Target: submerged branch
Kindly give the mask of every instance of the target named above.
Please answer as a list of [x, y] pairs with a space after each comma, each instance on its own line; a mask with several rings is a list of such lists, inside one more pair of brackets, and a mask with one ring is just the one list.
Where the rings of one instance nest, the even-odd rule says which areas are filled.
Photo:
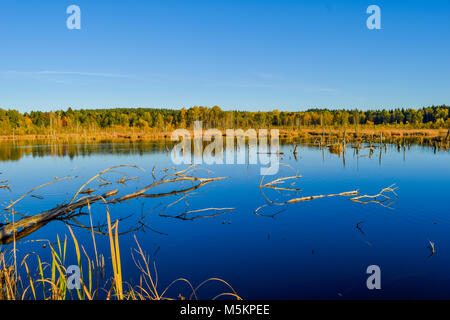
[[287, 201], [284, 203], [295, 203], [299, 202], [308, 201], [320, 198], [329, 197], [343, 196], [347, 196], [358, 195], [358, 190], [353, 190], [355, 191], [350, 191], [334, 194], [322, 195], [306, 196], [308, 197], [295, 198]]
[[395, 187], [394, 188], [395, 184], [392, 185], [381, 190], [378, 194], [374, 195], [359, 195], [350, 199], [352, 201], [365, 204], [372, 203], [376, 203], [381, 205], [384, 207], [390, 208], [390, 203], [387, 205], [383, 204], [386, 202], [391, 200], [393, 199], [385, 194], [389, 192], [394, 194], [396, 199], [398, 197], [397, 193], [394, 191], [399, 187]]
[[[75, 216], [74, 212], [92, 204], [102, 201], [106, 204], [114, 204], [138, 198], [154, 198], [165, 197], [195, 190], [211, 182], [226, 179], [226, 177], [208, 178], [204, 178], [188, 175], [186, 175], [186, 171], [190, 168], [171, 174], [174, 178], [166, 179], [163, 178], [133, 193], [114, 198], [118, 193], [118, 189], [107, 192], [102, 195], [89, 195], [76, 199], [79, 194], [86, 193], [92, 190], [83, 190], [89, 183], [114, 168], [121, 167], [135, 167], [144, 170], [136, 166], [121, 165], [109, 168], [104, 170], [90, 179], [81, 187], [67, 204], [62, 204], [42, 213], [20, 219], [20, 220], [2, 225], [0, 229], [0, 244], [7, 244], [26, 236], [40, 228], [52, 220], [61, 219], [69, 219]], [[150, 194], [145, 192], [160, 185], [186, 181], [197, 183], [192, 186], [167, 192]], [[69, 177], [64, 178], [57, 178], [51, 182], [33, 189], [5, 208], [7, 210], [11, 208], [27, 195], [39, 188], [64, 179], [68, 179]]]
[[[278, 203], [270, 200], [266, 204], [262, 205], [255, 210], [254, 213], [260, 216], [273, 217], [276, 215], [268, 215], [260, 214], [259, 211], [264, 208], [268, 206], [274, 205], [279, 206], [283, 206], [287, 204], [309, 201], [321, 198], [330, 197], [337, 197], [339, 196], [344, 197], [355, 196], [348, 200], [364, 204], [375, 203], [387, 208], [391, 209], [390, 206], [393, 200], [386, 194], [390, 192], [394, 194], [396, 198], [398, 196], [395, 191], [398, 188], [393, 185], [382, 189], [378, 194], [374, 195], [359, 195], [359, 190], [356, 190], [338, 193], [333, 194], [319, 195], [308, 196], [295, 198], [282, 202]], [[384, 204], [385, 202], [390, 200], [391, 201], [388, 205]]]
[[28, 195], [37, 190], [41, 188], [63, 180], [69, 179], [73, 179], [75, 177], [65, 177], [61, 178], [56, 178], [50, 182], [44, 184], [34, 188], [28, 192], [23, 195], [15, 201], [10, 204], [10, 205], [4, 208], [4, 210], [7, 210], [11, 208], [20, 201]]
[[[201, 218], [209, 218], [218, 216], [235, 210], [235, 208], [205, 208], [203, 209], [202, 209], [186, 211], [180, 214], [175, 216], [169, 215], [159, 214], [159, 216], [169, 218], [173, 218], [182, 220], [191, 221]], [[212, 214], [206, 215], [195, 215], [191, 217], [188, 216], [189, 214], [201, 212], [205, 212], [206, 211], [215, 211], [217, 212]]]

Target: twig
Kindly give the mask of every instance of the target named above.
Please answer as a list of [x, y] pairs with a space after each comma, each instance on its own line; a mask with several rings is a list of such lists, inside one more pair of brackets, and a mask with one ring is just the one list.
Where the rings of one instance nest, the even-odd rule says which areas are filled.
[[343, 196], [349, 196], [356, 195], [358, 194], [358, 190], [353, 190], [355, 191], [349, 191], [335, 194], [321, 195], [310, 196], [298, 198], [296, 198], [286, 201], [286, 203], [295, 203], [299, 202], [308, 201], [320, 198], [328, 197]]
[[8, 206], [3, 209], [6, 210], [7, 210], [12, 207], [28, 195], [36, 190], [62, 180], [71, 179], [76, 178], [74, 177], [64, 177], [62, 178], [56, 178], [52, 181], [39, 186], [33, 189], [26, 193]]
[[[91, 190], [82, 191], [86, 185], [104, 173], [114, 168], [124, 166], [116, 166], [105, 170], [88, 180], [77, 192], [69, 203], [60, 205], [52, 209], [33, 216], [23, 218], [13, 223], [4, 224], [0, 229], [0, 244], [7, 244], [13, 241], [11, 234], [15, 234], [17, 240], [22, 238], [37, 230], [51, 221], [57, 219], [69, 219], [81, 214], [74, 214], [74, 210], [81, 210], [83, 207], [91, 205], [102, 200], [107, 205], [121, 202], [137, 198], [154, 198], [165, 197], [195, 190], [211, 182], [226, 179], [226, 177], [208, 178], [204, 178], [182, 175], [187, 169], [174, 173], [175, 178], [157, 181], [133, 193], [124, 195], [116, 198], [111, 198], [117, 195], [118, 190], [114, 190], [107, 192], [102, 195], [91, 195], [80, 198], [75, 201], [77, 195]], [[197, 184], [183, 189], [178, 189], [168, 192], [151, 194], [145, 193], [154, 187], [169, 183], [181, 182], [186, 181], [197, 182]], [[37, 189], [37, 187], [20, 198], [7, 207], [8, 209], [28, 194]], [[50, 182], [52, 183], [61, 180], [61, 179]], [[127, 167], [138, 167], [123, 165]]]
[[[201, 218], [206, 218], [215, 217], [231, 211], [235, 210], [235, 208], [206, 208], [204, 209], [192, 210], [184, 212], [183, 213], [176, 216], [159, 214], [161, 217], [176, 218], [176, 219], [187, 220], [193, 221], [193, 220]], [[204, 212], [205, 211], [217, 211], [217, 213], [208, 215], [200, 215], [191, 217], [187, 217], [188, 214], [200, 212]]]
[[[394, 191], [399, 187], [393, 187], [396, 185], [394, 184], [381, 190], [378, 194], [374, 195], [361, 195], [354, 197], [350, 199], [352, 201], [361, 203], [365, 204], [370, 203], [376, 203], [382, 205], [383, 207], [390, 208], [390, 202], [387, 206], [383, 203], [387, 201], [392, 199], [384, 193], [390, 192], [392, 193], [397, 197], [398, 197], [397, 193]], [[363, 199], [368, 199], [366, 200], [361, 200]]]

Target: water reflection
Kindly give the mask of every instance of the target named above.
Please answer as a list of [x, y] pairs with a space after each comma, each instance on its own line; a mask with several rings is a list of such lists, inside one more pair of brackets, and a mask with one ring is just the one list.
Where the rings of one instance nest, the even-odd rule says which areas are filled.
[[126, 141], [122, 142], [106, 141], [95, 143], [82, 142], [76, 143], [55, 143], [51, 141], [40, 141], [31, 144], [27, 141], [3, 142], [0, 143], [0, 161], [16, 161], [28, 156], [35, 158], [47, 156], [75, 158], [76, 157], [83, 157], [95, 155], [110, 154], [126, 155], [135, 154], [142, 155], [149, 152], [159, 152], [168, 151], [173, 145], [171, 141], [162, 140], [149, 142], [143, 141]]
[[[169, 140], [157, 140], [153, 141], [137, 140], [103, 140], [94, 142], [82, 141], [59, 142], [55, 140], [35, 140], [31, 141], [23, 140], [2, 140], [0, 143], [0, 161], [17, 161], [24, 157], [30, 157], [37, 158], [46, 156], [75, 158], [96, 155], [108, 154], [127, 155], [142, 155], [146, 153], [157, 152], [169, 152], [177, 143]], [[290, 150], [295, 159], [297, 156], [297, 146], [303, 146], [314, 147], [327, 150], [331, 153], [342, 156], [344, 165], [347, 146], [351, 146], [358, 155], [360, 150], [369, 150], [368, 154], [360, 155], [363, 157], [372, 157], [376, 148], [379, 149], [379, 162], [382, 163], [382, 148], [386, 153], [388, 145], [395, 146], [398, 151], [403, 151], [405, 158], [407, 149], [414, 145], [430, 147], [434, 153], [449, 150], [449, 144], [448, 140], [438, 141], [421, 137], [405, 138], [401, 139], [395, 138], [387, 139], [376, 141], [376, 139], [368, 140], [345, 141], [337, 137], [329, 136], [321, 136], [320, 138], [294, 139], [281, 136], [280, 141], [280, 145], [292, 145], [294, 149]], [[208, 146], [208, 142], [203, 142], [202, 151]], [[225, 140], [223, 143], [223, 149], [227, 150]]]

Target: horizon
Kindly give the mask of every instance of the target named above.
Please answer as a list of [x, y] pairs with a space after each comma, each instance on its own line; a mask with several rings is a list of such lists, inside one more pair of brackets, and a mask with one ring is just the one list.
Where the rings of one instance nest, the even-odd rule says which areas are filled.
[[[109, 106], [127, 106], [134, 109], [149, 105], [158, 109], [188, 108], [195, 105], [221, 106], [223, 110], [269, 111], [276, 109], [284, 111], [303, 111], [321, 106], [331, 109], [362, 110], [408, 108], [416, 109], [426, 106], [450, 105], [450, 79], [446, 76], [450, 71], [450, 43], [443, 37], [450, 29], [447, 22], [450, 2], [441, 0], [434, 1], [432, 7], [424, 0], [410, 1], [406, 4], [389, 1], [375, 1], [381, 11], [381, 30], [369, 30], [366, 26], [368, 1], [295, 1], [285, 0], [277, 2], [233, 1], [193, 1], [188, 3], [176, 0], [167, 3], [132, 1], [111, 3], [104, 1], [44, 1], [35, 6], [28, 2], [5, 0], [0, 6], [0, 24], [6, 32], [0, 32], [3, 49], [0, 53], [0, 108], [26, 112], [38, 109], [44, 112], [58, 109], [62, 105], [76, 109], [103, 109]], [[69, 30], [66, 26], [67, 6], [77, 4], [81, 11], [81, 30]]]

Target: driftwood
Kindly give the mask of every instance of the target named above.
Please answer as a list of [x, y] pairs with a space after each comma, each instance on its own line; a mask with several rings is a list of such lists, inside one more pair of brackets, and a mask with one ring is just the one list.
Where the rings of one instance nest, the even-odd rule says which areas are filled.
[[[169, 218], [173, 218], [183, 220], [187, 220], [192, 221], [196, 219], [202, 218], [206, 218], [215, 217], [231, 211], [235, 210], [235, 208], [207, 208], [203, 209], [193, 210], [186, 211], [181, 214], [175, 216], [171, 215], [159, 214], [159, 216]], [[189, 214], [202, 212], [206, 212], [208, 211], [212, 211], [216, 213], [201, 215], [197, 215], [190, 217]]]
[[17, 221], [6, 224], [0, 229], [0, 244], [8, 244], [12, 242], [15, 234], [15, 239], [21, 239], [45, 225], [49, 222], [57, 218], [70, 213], [86, 206], [110, 197], [117, 194], [118, 190], [114, 190], [99, 196], [92, 196], [83, 198], [71, 204], [66, 204], [60, 205], [52, 209], [33, 216], [23, 218]]
[[[256, 215], [273, 218], [284, 210], [281, 210], [273, 214], [268, 215], [259, 213], [261, 209], [270, 206], [284, 206], [290, 204], [301, 202], [309, 201], [321, 198], [332, 197], [353, 197], [349, 200], [356, 202], [365, 204], [370, 203], [376, 203], [388, 208], [390, 208], [390, 204], [384, 204], [388, 201], [394, 201], [391, 197], [386, 194], [391, 193], [398, 197], [395, 191], [398, 188], [394, 185], [384, 188], [376, 195], [360, 195], [359, 190], [355, 190], [332, 194], [316, 195], [307, 196], [291, 198], [291, 199], [285, 201], [279, 202], [272, 200], [263, 192], [264, 188], [269, 188], [274, 189], [277, 191], [293, 191], [298, 192], [302, 190], [302, 189], [290, 187], [279, 187], [278, 185], [282, 184], [289, 180], [298, 179], [303, 177], [297, 173], [293, 176], [279, 178], [267, 183], [263, 183], [265, 176], [263, 176], [260, 182], [259, 187], [264, 198], [266, 199], [267, 203], [260, 206], [253, 211]], [[359, 225], [356, 226], [359, 230]]]
[[386, 195], [386, 193], [393, 193], [397, 198], [398, 196], [395, 191], [398, 188], [394, 186], [396, 185], [392, 185], [390, 186], [382, 189], [378, 194], [374, 195], [357, 195], [357, 196], [350, 199], [352, 201], [361, 203], [365, 204], [370, 203], [376, 203], [385, 207], [390, 208], [390, 203], [386, 205], [385, 202], [390, 201], [393, 199], [391, 197]]
[[14, 205], [30, 194], [36, 190], [46, 186], [50, 185], [59, 181], [65, 180], [67, 179], [71, 179], [74, 177], [64, 177], [62, 178], [56, 178], [52, 181], [39, 186], [34, 188], [28, 192], [26, 193], [15, 201], [13, 202], [5, 208], [3, 209], [6, 210], [7, 210], [13, 207], [14, 207]]
[[[272, 201], [257, 208], [254, 212], [255, 214], [263, 216], [267, 216], [268, 215], [263, 215], [259, 213], [260, 210], [265, 207], [272, 205], [282, 206], [288, 204], [296, 203], [301, 202], [308, 201], [320, 198], [328, 197], [345, 196], [351, 196], [358, 195], [358, 190], [353, 190], [355, 191], [351, 191], [334, 194], [321, 195], [305, 196], [306, 197], [293, 198], [289, 200], [279, 203], [274, 202]], [[273, 214], [268, 216], [273, 217]]]
[[[47, 224], [49, 222], [58, 219], [70, 217], [75, 211], [91, 205], [100, 201], [106, 204], [114, 204], [138, 198], [159, 198], [188, 192], [199, 188], [211, 182], [226, 179], [226, 177], [208, 178], [202, 178], [194, 176], [188, 174], [188, 172], [193, 166], [166, 176], [159, 180], [133, 193], [124, 195], [119, 197], [115, 197], [118, 193], [118, 189], [109, 191], [101, 195], [91, 195], [80, 198], [76, 200], [77, 195], [82, 194], [85, 187], [92, 181], [104, 173], [120, 166], [116, 166], [103, 171], [92, 178], [80, 188], [69, 203], [59, 205], [47, 211], [12, 222], [6, 224], [0, 225], [0, 244], [8, 244], [14, 241], [22, 238], [28, 235]], [[151, 194], [147, 192], [154, 187], [169, 183], [181, 182], [184, 181], [192, 181], [194, 185], [186, 188], [178, 189], [168, 192]], [[57, 179], [51, 182], [33, 189], [12, 203], [4, 209], [15, 215], [13, 207], [16, 203], [35, 190], [43, 186], [68, 178]], [[136, 166], [127, 166], [131, 168]]]
[[298, 198], [291, 199], [285, 202], [285, 203], [289, 204], [290, 203], [295, 203], [299, 202], [308, 201], [320, 198], [328, 197], [345, 196], [349, 196], [358, 195], [358, 191], [356, 190], [352, 191], [351, 191], [334, 194], [320, 195], [309, 196]]
[[[282, 202], [278, 203], [270, 200], [266, 204], [262, 205], [255, 210], [254, 213], [261, 216], [272, 217], [275, 215], [265, 215], [258, 213], [262, 208], [273, 205], [280, 206], [301, 202], [309, 201], [321, 198], [330, 197], [346, 197], [355, 196], [348, 200], [365, 204], [370, 203], [375, 203], [383, 206], [390, 209], [389, 204], [385, 206], [384, 202], [393, 199], [385, 194], [388, 192], [392, 192], [397, 198], [399, 196], [395, 193], [396, 187], [391, 186], [381, 190], [378, 194], [374, 195], [359, 195], [359, 191], [357, 190], [350, 191], [332, 194], [307, 196], [295, 198]], [[268, 198], [263, 194], [266, 199]]]
[[281, 184], [288, 180], [296, 179], [301, 178], [301, 175], [294, 175], [296, 176], [285, 177], [276, 179], [270, 182], [264, 184], [260, 184], [260, 187], [263, 188], [271, 188], [276, 190], [293, 191], [298, 191], [302, 190], [298, 188], [286, 187], [278, 187], [277, 185]]

